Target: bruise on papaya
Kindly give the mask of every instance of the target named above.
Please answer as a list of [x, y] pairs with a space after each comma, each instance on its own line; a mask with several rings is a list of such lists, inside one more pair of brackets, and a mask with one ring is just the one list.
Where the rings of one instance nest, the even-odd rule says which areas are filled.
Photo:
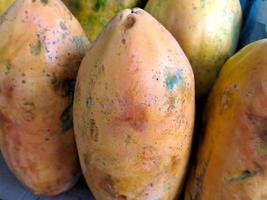
[[90, 119], [90, 135], [92, 140], [96, 142], [98, 141], [98, 133], [99, 135], [98, 130], [98, 126], [97, 128], [96, 123], [94, 119]]
[[37, 39], [35, 43], [31, 44], [30, 43], [30, 48], [31, 54], [35, 55], [39, 55], [41, 53], [42, 47], [42, 43], [39, 37], [39, 35], [37, 35]]
[[76, 80], [67, 78], [63, 79], [57, 78], [58, 77], [53, 77], [51, 80], [51, 84], [55, 92], [62, 92], [63, 90], [63, 97], [67, 97], [68, 99], [68, 104], [64, 111], [62, 113], [60, 118], [61, 122], [61, 126], [64, 133], [65, 132], [72, 128], [73, 126], [72, 107], [74, 94], [75, 83], [75, 81]]
[[134, 98], [131, 93], [127, 92], [126, 91], [127, 94], [118, 100], [121, 108], [121, 113], [117, 120], [121, 120], [119, 121], [129, 124], [129, 126], [135, 130], [140, 131], [144, 130], [147, 122], [147, 117], [146, 110], [145, 106], [140, 103], [135, 102]]
[[[202, 167], [201, 172], [200, 174], [195, 176], [194, 186], [193, 184], [192, 189], [190, 192], [190, 200], [200, 200], [200, 197], [202, 190], [203, 183], [206, 172], [208, 167], [209, 159], [208, 160], [204, 162]], [[194, 173], [196, 173], [196, 167], [194, 170]], [[197, 162], [195, 166], [199, 165]]]
[[131, 15], [129, 15], [125, 21], [124, 25], [125, 27], [125, 31], [126, 31], [131, 28], [133, 27], [136, 22], [136, 20], [135, 16]]
[[128, 199], [127, 196], [121, 194], [117, 194], [119, 193], [117, 192], [115, 187], [116, 179], [111, 176], [112, 175], [105, 174], [101, 181], [99, 185], [101, 189], [102, 188], [105, 192], [107, 192], [112, 199], [122, 200], [126, 200]]
[[233, 177], [226, 180], [227, 183], [233, 183], [241, 181], [249, 178], [255, 176], [263, 171], [263, 169], [259, 168], [254, 169], [256, 170], [246, 170], [242, 171], [239, 175]]

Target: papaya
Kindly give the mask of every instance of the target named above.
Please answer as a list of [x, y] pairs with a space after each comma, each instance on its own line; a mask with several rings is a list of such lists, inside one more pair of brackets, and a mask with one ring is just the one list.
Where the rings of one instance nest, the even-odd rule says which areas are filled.
[[163, 26], [144, 10], [136, 8], [137, 9], [126, 9], [118, 13], [105, 27], [100, 35], [87, 52], [79, 69], [76, 85], [73, 108], [75, 137], [82, 169], [85, 178], [90, 188], [97, 200], [112, 200], [125, 199], [129, 200], [156, 199], [172, 200], [178, 196], [181, 190], [186, 170], [191, 147], [192, 133], [194, 121], [194, 81], [193, 72], [189, 62], [176, 40]]
[[223, 67], [218, 79], [209, 97], [205, 115], [205, 125], [203, 139], [201, 143], [193, 169], [186, 188], [185, 200], [242, 200], [249, 199], [254, 200], [267, 199], [267, 176], [265, 172], [267, 164], [267, 142], [266, 138], [267, 122], [267, 65], [267, 40], [265, 39], [253, 43], [245, 47], [227, 61]]
[[130, 8], [139, 6], [143, 5], [146, 1], [147, 0], [63, 0], [63, 1], [70, 9], [80, 22], [86, 33], [90, 41], [94, 41], [103, 28], [109, 21], [109, 20], [121, 10], [125, 8]]
[[60, 0], [17, 0], [0, 18], [0, 144], [1, 151], [7, 164], [16, 177], [27, 187], [37, 194], [48, 195], [56, 195], [67, 190], [75, 184], [81, 173], [74, 139], [72, 115], [72, 103], [76, 76], [81, 61], [89, 43], [83, 30], [78, 22]]
[[239, 0], [164, 0], [149, 0], [145, 8], [150, 13], [170, 31], [178, 41], [188, 58], [194, 71], [196, 86], [196, 95], [198, 99], [205, 97], [208, 93], [216, 80], [219, 70], [227, 59], [234, 54], [238, 43], [240, 30], [241, 26], [242, 16], [241, 8]]
[[16, 0], [0, 0], [0, 16], [10, 5], [11, 7], [11, 4]]

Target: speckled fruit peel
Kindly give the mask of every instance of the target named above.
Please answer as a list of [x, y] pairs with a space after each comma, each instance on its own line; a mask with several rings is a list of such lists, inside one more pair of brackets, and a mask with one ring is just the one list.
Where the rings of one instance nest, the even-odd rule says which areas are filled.
[[195, 165], [193, 168], [186, 190], [186, 200], [247, 200], [260, 200], [267, 199], [267, 180], [265, 171], [267, 164], [267, 142], [266, 138], [267, 120], [267, 40], [262, 40], [248, 45], [227, 61], [222, 70], [209, 98], [205, 116], [205, 124], [204, 139], [201, 143], [198, 153]]
[[57, 0], [18, 0], [5, 14], [0, 17], [0, 122], [0, 141], [1, 151], [10, 169], [21, 182], [35, 193], [46, 195], [55, 195], [65, 191], [75, 184], [80, 172], [72, 125], [72, 102], [74, 90], [75, 80], [79, 65], [88, 44], [85, 34], [77, 21], [62, 3]]
[[145, 9], [150, 13], [172, 33], [181, 46], [189, 60], [193, 68], [196, 81], [196, 94], [197, 98], [201, 98], [207, 94], [213, 85], [220, 69], [226, 60], [235, 52], [238, 42], [242, 18], [241, 8], [239, 0], [149, 0]]
[[74, 102], [74, 123], [75, 135], [83, 174], [90, 188], [97, 200], [116, 200], [120, 199], [135, 200], [148, 200], [153, 199], [172, 200], [179, 195], [182, 185], [187, 166], [191, 145], [194, 116], [194, 82], [193, 73], [190, 64], [179, 45], [172, 35], [148, 13], [141, 9], [126, 9], [116, 15], [109, 23], [88, 51], [82, 62], [78, 75], [76, 86]]

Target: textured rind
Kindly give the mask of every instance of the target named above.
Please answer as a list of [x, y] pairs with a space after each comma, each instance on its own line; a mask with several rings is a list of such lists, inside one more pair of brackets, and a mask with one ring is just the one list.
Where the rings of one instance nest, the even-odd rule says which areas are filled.
[[35, 193], [47, 195], [55, 195], [67, 190], [74, 185], [80, 174], [77, 152], [75, 145], [72, 124], [72, 100], [74, 91], [74, 83], [80, 62], [84, 54], [88, 41], [80, 25], [63, 4], [57, 0], [35, 0], [18, 0], [5, 14], [0, 17], [0, 127], [0, 141], [1, 151], [10, 169], [22, 183]]
[[80, 22], [84, 29], [86, 33], [89, 40], [94, 41], [102, 30], [104, 26], [108, 23], [110, 19], [116, 15], [117, 13], [123, 9], [128, 8], [133, 8], [142, 5], [145, 0], [89, 0], [63, 0], [63, 1], [70, 9]]
[[160, 0], [149, 0], [145, 8], [150, 13], [172, 33], [182, 47], [190, 62], [194, 71], [196, 83], [196, 96], [200, 98], [206, 95], [213, 85], [217, 77], [219, 70], [227, 59], [234, 54], [239, 40], [239, 34], [241, 26], [242, 17], [241, 8], [239, 0], [168, 0], [164, 1]]
[[192, 69], [181, 48], [169, 32], [149, 14], [141, 9], [126, 9], [113, 18], [90, 48], [82, 62], [78, 75], [76, 86], [74, 104], [74, 124], [75, 134], [82, 170], [88, 184], [96, 199], [103, 200], [123, 199], [132, 200], [137, 199], [141, 200], [158, 199], [171, 200], [179, 196], [187, 166], [190, 151], [194, 118], [194, 81]]
[[261, 40], [245, 47], [227, 61], [222, 70], [209, 98], [205, 116], [205, 124], [204, 138], [200, 146], [195, 165], [192, 171], [186, 190], [186, 200], [232, 200], [241, 199], [239, 200], [251, 199], [255, 200], [267, 198], [267, 182], [265, 170], [267, 163], [267, 142], [266, 138], [267, 122], [267, 59], [267, 40]]

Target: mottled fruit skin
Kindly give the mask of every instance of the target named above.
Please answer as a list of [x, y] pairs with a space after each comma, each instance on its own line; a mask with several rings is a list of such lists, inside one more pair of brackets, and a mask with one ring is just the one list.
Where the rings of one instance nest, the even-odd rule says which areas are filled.
[[267, 199], [267, 176], [265, 172], [267, 164], [267, 69], [267, 40], [261, 40], [246, 47], [231, 58], [223, 67], [218, 80], [215, 85], [209, 98], [205, 118], [206, 123], [204, 137], [197, 156], [197, 161], [194, 167], [186, 189], [186, 200], [263, 200]]
[[140, 5], [142, 5], [145, 0], [63, 0], [63, 1], [70, 9], [80, 22], [84, 29], [90, 41], [94, 41], [102, 30], [104, 26], [108, 23], [110, 19], [116, 15], [119, 11], [125, 8], [131, 8], [136, 7]]
[[226, 60], [235, 52], [238, 42], [242, 18], [241, 8], [239, 0], [158, 0], [149, 0], [146, 6], [146, 10], [162, 23], [174, 36], [182, 47], [190, 62], [194, 71], [196, 82], [196, 95], [198, 99], [205, 96], [209, 91], [213, 85], [220, 69]]
[[38, 194], [55, 195], [65, 191], [75, 184], [80, 172], [72, 125], [72, 102], [76, 75], [88, 41], [80, 25], [63, 4], [57, 0], [35, 0], [19, 0], [0, 18], [0, 141], [1, 151], [9, 167], [20, 181], [34, 192]]
[[0, 15], [8, 9], [15, 0], [0, 0]]
[[153, 199], [172, 200], [179, 195], [186, 169], [191, 146], [192, 132], [194, 120], [194, 81], [193, 74], [190, 64], [179, 45], [170, 33], [148, 13], [141, 9], [126, 9], [116, 15], [106, 27], [87, 53], [82, 62], [78, 75], [76, 86], [74, 102], [74, 129], [82, 170], [88, 184], [97, 200], [116, 200], [120, 199], [135, 200], [148, 200]]

